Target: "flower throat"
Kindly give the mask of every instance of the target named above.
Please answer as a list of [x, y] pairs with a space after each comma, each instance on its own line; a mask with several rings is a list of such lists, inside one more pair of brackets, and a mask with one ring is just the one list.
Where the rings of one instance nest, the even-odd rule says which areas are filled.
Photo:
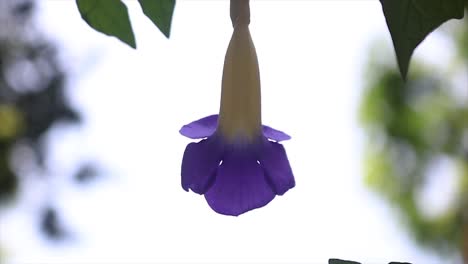
[[250, 33], [248, 25], [250, 20], [248, 6], [247, 9], [239, 9], [239, 14], [236, 19], [231, 15], [233, 22], [234, 30], [225, 58], [223, 71], [221, 101], [218, 130], [226, 138], [233, 141], [244, 140], [251, 141], [261, 134], [261, 91], [258, 61], [254, 45]]

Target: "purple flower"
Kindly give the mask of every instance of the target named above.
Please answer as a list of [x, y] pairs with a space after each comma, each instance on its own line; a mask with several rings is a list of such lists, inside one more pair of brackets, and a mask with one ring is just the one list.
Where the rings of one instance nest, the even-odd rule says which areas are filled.
[[190, 143], [186, 148], [182, 163], [182, 186], [186, 192], [190, 189], [199, 194], [204, 194], [207, 201], [213, 210], [221, 214], [232, 215], [236, 216], [253, 209], [261, 207], [269, 203], [277, 195], [283, 195], [286, 191], [295, 186], [295, 182], [284, 147], [277, 142], [291, 138], [286, 134], [267, 126], [262, 126], [262, 133], [256, 139], [251, 142], [240, 141], [232, 142], [223, 137], [222, 133], [216, 130], [218, 123], [218, 115], [212, 115], [183, 126], [179, 133], [193, 139], [206, 138], [197, 143]]
[[277, 142], [290, 139], [289, 135], [267, 126], [263, 126], [261, 122], [260, 80], [257, 57], [247, 24], [236, 24], [234, 30], [226, 55], [223, 72], [220, 114], [206, 117], [193, 122], [182, 127], [180, 133], [185, 136], [194, 139], [204, 138], [200, 142], [187, 145], [183, 157], [181, 173], [182, 186], [187, 192], [190, 188], [195, 193], [204, 195], [210, 207], [215, 211], [221, 214], [237, 216], [248, 211], [265, 206], [277, 195], [282, 195], [295, 186], [295, 181], [284, 147]]

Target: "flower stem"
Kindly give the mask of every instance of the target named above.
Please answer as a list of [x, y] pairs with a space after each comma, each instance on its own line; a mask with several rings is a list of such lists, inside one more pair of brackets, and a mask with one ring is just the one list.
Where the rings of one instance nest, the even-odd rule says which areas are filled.
[[230, 0], [230, 15], [233, 27], [237, 24], [245, 24], [249, 25], [250, 23], [250, 10], [249, 1], [251, 0]]

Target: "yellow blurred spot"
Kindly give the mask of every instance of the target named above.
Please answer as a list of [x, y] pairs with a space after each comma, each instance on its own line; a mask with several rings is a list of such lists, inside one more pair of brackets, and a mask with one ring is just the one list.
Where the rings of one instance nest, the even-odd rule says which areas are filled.
[[14, 106], [6, 105], [0, 105], [0, 139], [10, 139], [16, 136], [20, 132], [22, 125], [22, 115]]

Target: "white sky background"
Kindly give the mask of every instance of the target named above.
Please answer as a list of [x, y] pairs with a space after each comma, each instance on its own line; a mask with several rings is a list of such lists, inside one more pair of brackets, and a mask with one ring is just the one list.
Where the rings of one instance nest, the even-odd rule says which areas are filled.
[[[64, 128], [53, 135], [55, 140], [49, 162], [57, 179], [52, 187], [29, 181], [38, 192], [21, 196], [18, 207], [8, 212], [0, 224], [0, 241], [12, 263], [248, 263], [327, 263], [328, 258], [340, 258], [368, 263], [387, 263], [391, 261], [409, 261], [413, 263], [441, 263], [441, 259], [416, 247], [386, 204], [364, 186], [361, 160], [364, 139], [357, 120], [357, 110], [363, 83], [363, 68], [371, 40], [379, 36], [391, 44], [379, 1], [251, 1], [251, 33], [258, 52], [261, 73], [264, 123], [290, 134], [293, 139], [284, 143], [296, 178], [297, 186], [265, 207], [245, 214], [237, 218], [218, 215], [211, 210], [202, 196], [183, 191], [180, 185], [180, 165], [185, 145], [192, 142], [177, 133], [182, 125], [218, 111], [223, 60], [232, 31], [228, 1], [212, 1], [178, 0], [174, 15], [171, 37], [168, 41], [141, 11], [136, 1], [127, 1], [138, 47], [135, 51], [115, 39], [95, 32], [80, 18], [74, 1], [64, 0], [41, 1], [37, 20], [51, 38], [58, 42], [62, 56], [71, 74], [70, 95], [74, 105], [84, 114], [85, 122], [81, 128]], [[53, 199], [66, 223], [74, 232], [72, 241], [61, 245], [53, 245], [39, 238], [35, 219], [36, 205], [47, 199]], [[72, 172], [78, 162], [88, 158], [97, 159], [105, 166], [106, 175], [87, 188], [77, 188], [69, 179], [59, 178]], [[438, 38], [432, 35], [416, 55], [437, 51]]]

